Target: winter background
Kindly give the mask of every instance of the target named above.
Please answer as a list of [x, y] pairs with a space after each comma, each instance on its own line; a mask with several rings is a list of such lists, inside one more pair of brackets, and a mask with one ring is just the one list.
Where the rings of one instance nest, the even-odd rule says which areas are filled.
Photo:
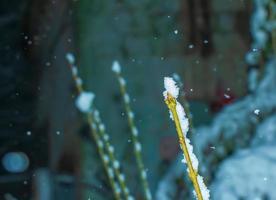
[[[271, 0], [115, 0], [1, 0], [0, 5], [0, 108], [0, 200], [104, 200], [115, 199], [98, 152], [99, 142], [92, 139], [86, 117], [78, 109], [76, 86], [65, 55], [74, 54], [76, 67], [84, 89], [95, 94], [95, 98], [93, 102], [99, 111], [117, 160], [116, 164], [125, 175], [122, 179], [126, 181], [127, 186], [134, 199], [141, 200], [145, 199], [139, 178], [139, 172], [132, 149], [132, 145], [136, 131], [139, 138], [139, 145], [135, 149], [141, 153], [153, 200], [164, 200], [194, 199], [193, 189], [186, 172], [186, 167], [181, 161], [182, 157], [175, 128], [169, 116], [162, 93], [164, 89], [163, 80], [164, 76], [171, 76], [182, 81], [180, 103], [189, 105], [192, 121], [192, 131], [188, 134], [199, 162], [199, 171], [210, 191], [211, 200], [276, 200], [276, 2]], [[121, 64], [121, 74], [124, 79], [128, 94], [127, 98], [120, 94], [120, 85], [111, 67], [115, 60]], [[128, 127], [128, 116], [133, 116], [137, 130]], [[132, 109], [131, 114], [125, 111], [124, 102], [129, 102]]]

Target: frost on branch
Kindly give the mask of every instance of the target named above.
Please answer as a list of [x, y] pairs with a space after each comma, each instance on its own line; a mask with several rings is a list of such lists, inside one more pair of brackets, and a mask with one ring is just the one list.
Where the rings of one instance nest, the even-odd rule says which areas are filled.
[[186, 163], [187, 171], [195, 189], [194, 195], [200, 200], [209, 200], [210, 194], [209, 196], [209, 191], [205, 185], [202, 177], [198, 173], [198, 161], [193, 151], [193, 147], [190, 143], [190, 140], [186, 137], [189, 129], [189, 121], [187, 117], [184, 109], [181, 104], [177, 100], [179, 93], [179, 89], [176, 83], [173, 79], [169, 77], [164, 77], [164, 84], [165, 90], [163, 93], [166, 103], [170, 111], [170, 115], [172, 119], [175, 123], [178, 134], [179, 140], [180, 145], [183, 152], [184, 156], [183, 162]]

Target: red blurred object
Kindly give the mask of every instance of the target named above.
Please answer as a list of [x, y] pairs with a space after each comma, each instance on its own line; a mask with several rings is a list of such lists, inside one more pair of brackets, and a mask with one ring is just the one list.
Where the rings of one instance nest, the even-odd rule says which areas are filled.
[[209, 105], [210, 105], [210, 110], [213, 112], [217, 112], [221, 110], [224, 106], [232, 103], [236, 98], [236, 97], [231, 91], [229, 88], [225, 89], [222, 84], [219, 84], [215, 93], [216, 94], [216, 98], [212, 101], [211, 101]]

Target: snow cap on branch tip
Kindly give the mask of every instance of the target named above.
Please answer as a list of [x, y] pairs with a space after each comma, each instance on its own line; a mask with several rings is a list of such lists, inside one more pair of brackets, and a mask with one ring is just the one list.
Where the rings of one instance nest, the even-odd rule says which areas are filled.
[[91, 107], [93, 103], [93, 101], [95, 97], [94, 93], [90, 92], [81, 92], [76, 101], [76, 105], [79, 110], [84, 113], [86, 113], [90, 111], [91, 109]]
[[112, 65], [112, 71], [116, 73], [120, 73], [121, 71], [121, 67], [118, 61], [115, 60]]
[[66, 56], [67, 61], [71, 64], [74, 64], [75, 62], [75, 58], [73, 54], [71, 53], [67, 53]]
[[174, 97], [175, 98], [177, 98], [179, 94], [179, 88], [176, 83], [173, 79], [174, 78], [169, 77], [165, 77], [164, 80], [164, 86], [166, 91], [164, 93], [164, 97], [167, 98], [167, 93], [168, 93]]

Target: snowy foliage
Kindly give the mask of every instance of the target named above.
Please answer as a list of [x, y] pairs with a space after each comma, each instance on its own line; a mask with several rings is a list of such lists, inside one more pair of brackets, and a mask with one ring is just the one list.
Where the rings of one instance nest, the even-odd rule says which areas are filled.
[[213, 200], [224, 200], [243, 199], [247, 200], [258, 199], [276, 199], [276, 193], [275, 189], [276, 181], [276, 161], [276, 155], [275, 153], [276, 149], [275, 145], [262, 146], [257, 148], [252, 148], [245, 150], [240, 151], [222, 164], [217, 174], [214, 182], [211, 189], [213, 196]]

